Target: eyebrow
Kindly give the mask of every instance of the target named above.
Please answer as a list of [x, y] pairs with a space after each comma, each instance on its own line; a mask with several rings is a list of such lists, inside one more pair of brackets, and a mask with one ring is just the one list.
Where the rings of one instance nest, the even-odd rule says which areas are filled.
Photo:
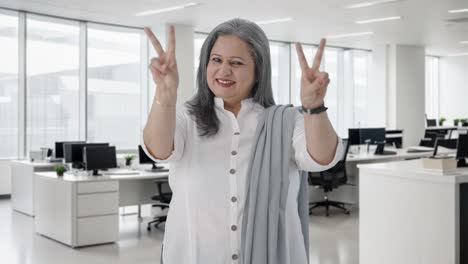
[[[245, 59], [241, 57], [237, 56], [232, 56], [229, 58], [235, 58], [240, 59], [244, 61], [245, 61]], [[214, 55], [217, 56], [222, 57], [224, 57], [218, 54], [213, 53], [213, 55], [212, 53], [210, 57]]]

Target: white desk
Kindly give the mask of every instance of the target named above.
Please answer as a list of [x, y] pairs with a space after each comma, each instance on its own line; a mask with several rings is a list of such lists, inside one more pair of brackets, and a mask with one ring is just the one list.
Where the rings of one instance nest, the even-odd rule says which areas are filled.
[[12, 208], [15, 210], [34, 217], [34, 205], [33, 207], [34, 199], [34, 173], [39, 172], [49, 171], [53, 171], [57, 163], [53, 163], [42, 161], [31, 162], [26, 160], [18, 160], [14, 161], [11, 161], [11, 179], [12, 187], [11, 194]]
[[[359, 207], [359, 174], [358, 165], [363, 164], [389, 162], [400, 161], [408, 159], [415, 159], [432, 156], [433, 152], [424, 152], [408, 153], [406, 149], [385, 148], [386, 150], [395, 151], [396, 155], [374, 155], [375, 146], [371, 147], [369, 153], [366, 146], [361, 146], [360, 151], [356, 154], [348, 154], [346, 162], [346, 167], [348, 179], [348, 183], [353, 185], [344, 185], [328, 194], [330, 199], [349, 203]], [[311, 190], [311, 201], [318, 201], [323, 200], [323, 194], [314, 190]], [[440, 147], [440, 153], [454, 153], [454, 151]]]
[[[395, 151], [396, 155], [374, 155], [375, 147], [371, 149], [368, 153], [365, 146], [360, 148], [360, 152], [355, 154], [348, 153], [347, 162], [365, 163], [370, 162], [374, 163], [377, 162], [395, 161], [409, 159], [413, 159], [432, 156], [433, 151], [423, 152], [408, 152], [407, 148], [398, 149], [385, 147], [385, 150]], [[451, 153], [451, 151], [446, 149], [443, 150], [441, 146], [440, 153]]]
[[137, 175], [82, 176], [67, 174], [58, 178], [55, 172], [44, 172], [36, 174], [36, 183], [35, 188], [36, 192], [35, 201], [36, 214], [35, 219], [35, 231], [40, 234], [73, 247], [83, 246], [114, 242], [118, 241], [119, 223], [118, 206], [137, 205], [152, 203], [151, 197], [156, 193], [156, 185], [151, 181], [155, 179], [168, 177], [168, 172], [142, 172]]
[[[468, 210], [468, 168], [462, 168], [446, 175], [423, 168], [421, 160], [404, 161], [378, 164], [358, 165], [360, 172], [360, 186], [359, 249], [360, 264], [442, 264], [450, 264], [467, 263], [466, 254], [467, 239], [466, 228], [468, 221], [466, 214]], [[465, 212], [464, 219], [460, 218], [459, 212]], [[465, 258], [460, 260], [460, 254], [465, 254]], [[465, 235], [460, 232], [463, 225]]]

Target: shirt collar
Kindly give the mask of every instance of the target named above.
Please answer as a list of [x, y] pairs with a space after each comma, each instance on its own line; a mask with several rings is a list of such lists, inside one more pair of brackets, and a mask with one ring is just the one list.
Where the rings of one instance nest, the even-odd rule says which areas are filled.
[[[254, 102], [253, 97], [251, 97], [241, 100], [241, 109], [246, 108], [244, 111], [246, 110], [250, 110], [256, 103]], [[215, 106], [221, 109], [221, 110], [225, 110], [224, 107], [224, 103], [223, 99], [218, 97], [214, 97]]]

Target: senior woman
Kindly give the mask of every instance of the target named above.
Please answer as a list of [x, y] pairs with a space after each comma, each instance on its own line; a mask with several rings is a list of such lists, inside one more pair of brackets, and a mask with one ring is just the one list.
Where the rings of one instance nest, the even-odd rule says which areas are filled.
[[[171, 170], [169, 180], [173, 193], [167, 220], [163, 245], [162, 260], [165, 264], [216, 264], [225, 263], [264, 264], [268, 263], [295, 264], [308, 264], [308, 234], [304, 216], [298, 208], [309, 200], [302, 194], [307, 188], [307, 183], [298, 171], [320, 171], [331, 167], [337, 162], [343, 147], [328, 118], [324, 104], [324, 99], [329, 82], [328, 73], [318, 71], [326, 40], [321, 41], [312, 67], [308, 66], [300, 44], [295, 44], [302, 71], [301, 86], [302, 112], [290, 107], [276, 106], [272, 94], [269, 42], [265, 34], [257, 24], [246, 20], [234, 19], [220, 24], [208, 35], [201, 49], [196, 95], [183, 105], [177, 106], [178, 73], [175, 52], [174, 27], [170, 27], [167, 51], [163, 50], [158, 40], [147, 27], [145, 31], [159, 57], [151, 59], [150, 69], [157, 88], [143, 136], [145, 150], [155, 161], [169, 161]], [[290, 126], [290, 133], [282, 131]]]

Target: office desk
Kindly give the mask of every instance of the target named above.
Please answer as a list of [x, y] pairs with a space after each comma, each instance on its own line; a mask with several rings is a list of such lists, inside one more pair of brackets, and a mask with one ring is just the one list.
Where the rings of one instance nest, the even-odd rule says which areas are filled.
[[[359, 206], [359, 175], [358, 164], [365, 164], [400, 161], [410, 159], [417, 159], [432, 156], [433, 152], [432, 151], [426, 152], [418, 152], [408, 153], [406, 148], [402, 149], [386, 148], [386, 150], [395, 151], [397, 155], [375, 155], [374, 153], [375, 147], [371, 147], [369, 153], [366, 146], [361, 146], [359, 152], [356, 152], [357, 148], [353, 150], [356, 154], [348, 154], [346, 162], [346, 167], [349, 185], [344, 185], [328, 194], [330, 199], [344, 202]], [[323, 192], [314, 190], [311, 190], [310, 201], [314, 202], [323, 200]], [[447, 153], [445, 154], [455, 153], [455, 151], [441, 147], [440, 146], [439, 153]]]
[[464, 168], [444, 174], [424, 169], [421, 160], [410, 160], [390, 163], [359, 165], [360, 177], [359, 256], [361, 264], [442, 264], [449, 264], [468, 263], [467, 253], [468, 197], [468, 169]]
[[82, 176], [66, 174], [62, 177], [58, 177], [55, 172], [35, 173], [36, 181], [35, 188], [36, 192], [35, 201], [36, 214], [34, 223], [36, 232], [40, 234], [73, 247], [83, 246], [114, 242], [118, 241], [119, 225], [119, 219], [118, 210], [119, 206], [136, 205], [152, 203], [151, 197], [156, 193], [156, 185], [151, 181], [155, 179], [168, 177], [168, 172], [142, 172], [137, 175]]
[[[396, 155], [374, 155], [375, 147], [368, 152], [366, 151], [364, 146], [364, 150], [361, 148], [360, 152], [353, 154], [348, 152], [347, 161], [349, 162], [364, 163], [377, 162], [396, 161], [398, 160], [413, 159], [432, 156], [433, 151], [423, 152], [408, 152], [407, 148], [396, 149], [392, 148], [385, 148], [385, 150], [395, 151]], [[450, 150], [444, 149], [443, 151], [441, 146], [441, 153], [451, 153]], [[455, 153], [454, 151], [451, 152]]]
[[39, 172], [49, 171], [53, 171], [57, 163], [53, 163], [42, 161], [31, 162], [27, 160], [16, 160], [11, 162], [11, 179], [12, 187], [11, 194], [12, 208], [15, 210], [30, 216], [34, 216], [34, 187], [35, 183], [34, 178], [34, 173]]

